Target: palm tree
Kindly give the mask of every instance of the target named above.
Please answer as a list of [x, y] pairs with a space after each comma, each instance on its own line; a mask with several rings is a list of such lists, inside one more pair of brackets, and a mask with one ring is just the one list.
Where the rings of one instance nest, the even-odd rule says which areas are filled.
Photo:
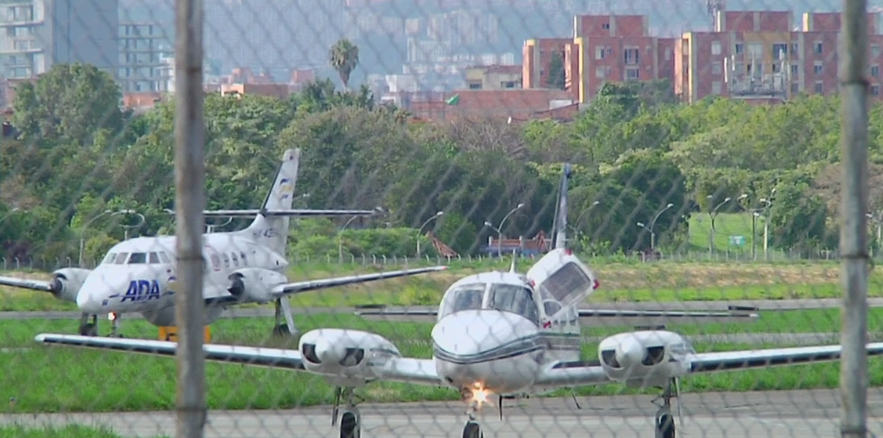
[[350, 75], [357, 65], [359, 61], [359, 48], [347, 39], [341, 39], [331, 47], [329, 54], [330, 65], [338, 72], [345, 91], [347, 88]]

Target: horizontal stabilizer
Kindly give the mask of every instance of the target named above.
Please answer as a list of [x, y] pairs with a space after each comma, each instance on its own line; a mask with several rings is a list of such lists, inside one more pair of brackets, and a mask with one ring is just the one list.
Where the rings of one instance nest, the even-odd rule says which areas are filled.
[[[296, 217], [341, 217], [364, 216], [376, 216], [384, 213], [382, 209], [366, 210], [324, 210], [310, 209], [288, 210], [271, 210], [263, 211], [256, 209], [248, 209], [244, 210], [211, 210], [203, 212], [204, 217], [254, 217], [260, 215], [267, 217], [281, 217], [285, 216]], [[175, 214], [174, 211], [168, 210], [168, 214]]]

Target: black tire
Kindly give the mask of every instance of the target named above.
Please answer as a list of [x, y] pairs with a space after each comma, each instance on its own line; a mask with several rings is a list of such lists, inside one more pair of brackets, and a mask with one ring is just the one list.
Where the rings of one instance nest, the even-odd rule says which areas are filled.
[[273, 337], [277, 337], [278, 338], [290, 336], [289, 330], [287, 324], [282, 324], [274, 326], [273, 331]]
[[658, 432], [656, 436], [660, 436], [663, 438], [675, 438], [675, 426], [673, 417], [667, 413], [657, 415], [656, 427]]
[[355, 414], [351, 412], [344, 412], [340, 420], [340, 438], [359, 438], [360, 434], [358, 429], [359, 427]]
[[466, 423], [464, 427], [463, 434], [463, 438], [481, 438], [483, 435], [480, 429], [480, 425], [475, 422], [471, 421]]
[[90, 323], [86, 323], [81, 325], [79, 329], [79, 334], [83, 336], [97, 336], [97, 328], [95, 324]]

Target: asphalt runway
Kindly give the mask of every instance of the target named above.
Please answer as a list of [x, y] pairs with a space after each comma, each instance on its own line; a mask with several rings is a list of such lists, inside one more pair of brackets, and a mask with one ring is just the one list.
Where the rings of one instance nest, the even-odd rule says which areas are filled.
[[[679, 436], [694, 438], [736, 437], [840, 437], [840, 390], [762, 392], [686, 394], [682, 395], [684, 424], [678, 427]], [[652, 395], [578, 397], [582, 409], [577, 409], [572, 398], [539, 398], [504, 401], [504, 419], [500, 421], [496, 407], [485, 407], [480, 418], [486, 438], [533, 437], [654, 437], [653, 425], [656, 408], [651, 402]], [[295, 410], [259, 411], [208, 411], [205, 437], [239, 438], [337, 436], [338, 428], [331, 425], [331, 407], [313, 407]], [[460, 436], [465, 420], [465, 405], [456, 402], [361, 405], [362, 437], [441, 437]], [[60, 426], [71, 423], [108, 426], [125, 437], [174, 436], [175, 416], [173, 411], [162, 412], [55, 414], [0, 414], [0, 423], [34, 426]], [[868, 437], [883, 436], [883, 393], [880, 388], [870, 388], [868, 395]], [[677, 412], [675, 399], [672, 412]]]

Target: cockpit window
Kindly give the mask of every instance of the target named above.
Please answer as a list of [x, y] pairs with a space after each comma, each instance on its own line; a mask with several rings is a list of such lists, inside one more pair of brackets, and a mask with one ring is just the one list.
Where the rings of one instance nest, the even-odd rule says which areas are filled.
[[497, 310], [515, 313], [524, 317], [535, 323], [539, 322], [537, 306], [532, 296], [530, 289], [523, 286], [506, 284], [494, 284], [491, 290], [491, 299], [489, 303], [489, 307]]
[[128, 260], [127, 264], [143, 264], [147, 263], [147, 253], [142, 253], [138, 252], [140, 253], [132, 253]]
[[171, 263], [171, 260], [169, 256], [164, 252], [160, 252], [159, 255], [163, 263]]
[[116, 264], [125, 264], [126, 261], [129, 255], [129, 253], [117, 253], [114, 259], [113, 263]]
[[114, 259], [116, 254], [111, 252], [112, 253], [108, 253], [104, 259], [103, 258], [102, 264], [111, 264]]
[[149, 253], [149, 262], [152, 264], [156, 264], [160, 263], [158, 254], [156, 252], [153, 252]]
[[485, 290], [485, 284], [473, 284], [461, 286], [456, 289], [449, 292], [449, 296], [445, 300], [445, 306], [439, 316], [442, 317], [457, 312], [465, 310], [477, 310], [481, 309]]

